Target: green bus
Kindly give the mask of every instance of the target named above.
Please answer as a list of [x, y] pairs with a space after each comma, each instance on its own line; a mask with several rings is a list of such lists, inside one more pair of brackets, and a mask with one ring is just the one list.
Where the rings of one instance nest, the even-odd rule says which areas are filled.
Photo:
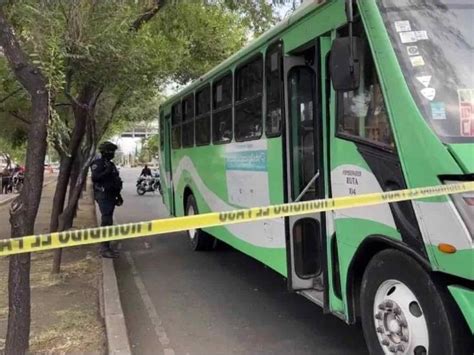
[[[251, 207], [420, 187], [474, 180], [474, 3], [470, 0], [308, 0], [289, 17], [165, 102], [160, 109], [160, 151], [163, 200], [172, 215], [178, 216]], [[374, 354], [472, 354], [474, 326], [474, 192], [448, 196], [260, 221], [188, 231], [191, 245], [196, 250], [211, 250], [222, 242], [256, 259], [287, 278], [289, 290], [299, 293], [349, 324], [361, 321], [369, 353]]]

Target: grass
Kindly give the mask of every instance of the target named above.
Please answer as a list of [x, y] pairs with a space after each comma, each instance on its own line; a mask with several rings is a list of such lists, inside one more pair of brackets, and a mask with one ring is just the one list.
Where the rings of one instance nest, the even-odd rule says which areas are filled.
[[86, 308], [72, 308], [74, 309], [63, 310], [54, 312], [58, 320], [56, 324], [41, 332], [33, 336], [30, 342], [30, 351], [43, 353], [44, 349], [48, 349], [47, 353], [50, 354], [69, 352], [75, 349], [81, 349], [81, 351], [96, 350], [96, 345], [102, 341], [102, 335], [104, 331], [103, 327], [97, 323], [97, 315], [94, 310]]
[[[32, 316], [29, 353], [40, 354], [67, 354], [71, 353], [92, 354], [100, 354], [105, 353], [105, 329], [99, 314], [97, 285], [101, 274], [101, 264], [94, 247], [80, 247], [72, 249], [68, 248], [63, 250], [63, 260], [60, 275], [51, 275], [54, 251], [48, 251], [31, 254], [31, 272], [30, 277], [32, 292], [31, 306]], [[8, 258], [0, 258], [0, 283], [4, 285], [0, 290], [0, 334], [3, 338], [6, 331], [8, 311]], [[87, 195], [82, 201], [77, 220], [79, 226], [95, 226], [95, 217], [93, 200]], [[38, 215], [38, 221], [37, 231], [42, 232], [48, 229], [49, 224], [50, 202], [48, 196], [40, 209], [42, 213]], [[5, 344], [5, 339], [0, 338], [0, 354], [2, 354]]]

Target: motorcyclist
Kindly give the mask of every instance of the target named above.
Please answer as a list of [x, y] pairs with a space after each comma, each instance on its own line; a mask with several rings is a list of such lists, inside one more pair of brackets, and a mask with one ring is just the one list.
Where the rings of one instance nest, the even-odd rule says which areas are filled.
[[[113, 143], [106, 141], [99, 146], [99, 150], [101, 154], [100, 158], [94, 160], [91, 165], [93, 186], [94, 186], [94, 196], [99, 206], [102, 218], [101, 222], [101, 226], [106, 226], [113, 225], [113, 215], [115, 207], [123, 205], [123, 200], [120, 193], [122, 189], [122, 182], [117, 169], [112, 160], [118, 147]], [[115, 258], [119, 256], [118, 251], [113, 250], [110, 242], [101, 242], [100, 252], [101, 256], [107, 258]]]
[[140, 174], [137, 180], [137, 186], [141, 184], [143, 181], [148, 179], [152, 177], [151, 170], [147, 167], [149, 166], [145, 165]]
[[151, 176], [152, 174], [150, 168], [149, 169], [148, 165], [145, 165], [141, 172], [140, 176], [146, 177], [147, 176]]

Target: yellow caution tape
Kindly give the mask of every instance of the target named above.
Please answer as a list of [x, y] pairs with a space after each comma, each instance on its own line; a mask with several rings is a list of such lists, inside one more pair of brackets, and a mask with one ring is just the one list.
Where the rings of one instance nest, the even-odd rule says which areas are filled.
[[16, 254], [54, 249], [110, 241], [128, 239], [201, 228], [226, 225], [268, 219], [350, 208], [367, 206], [425, 198], [474, 191], [474, 181], [454, 184], [401, 190], [388, 192], [359, 195], [276, 205], [265, 207], [259, 207], [222, 212], [216, 212], [190, 216], [172, 218], [104, 227], [67, 231], [56, 233], [27, 236], [19, 238], [0, 240], [0, 256], [6, 256]]

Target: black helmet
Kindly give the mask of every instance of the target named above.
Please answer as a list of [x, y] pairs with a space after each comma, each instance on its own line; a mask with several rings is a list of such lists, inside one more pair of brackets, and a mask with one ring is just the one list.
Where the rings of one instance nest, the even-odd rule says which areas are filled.
[[109, 152], [115, 152], [118, 148], [118, 146], [113, 143], [109, 141], [106, 141], [100, 144], [98, 149], [100, 153]]

